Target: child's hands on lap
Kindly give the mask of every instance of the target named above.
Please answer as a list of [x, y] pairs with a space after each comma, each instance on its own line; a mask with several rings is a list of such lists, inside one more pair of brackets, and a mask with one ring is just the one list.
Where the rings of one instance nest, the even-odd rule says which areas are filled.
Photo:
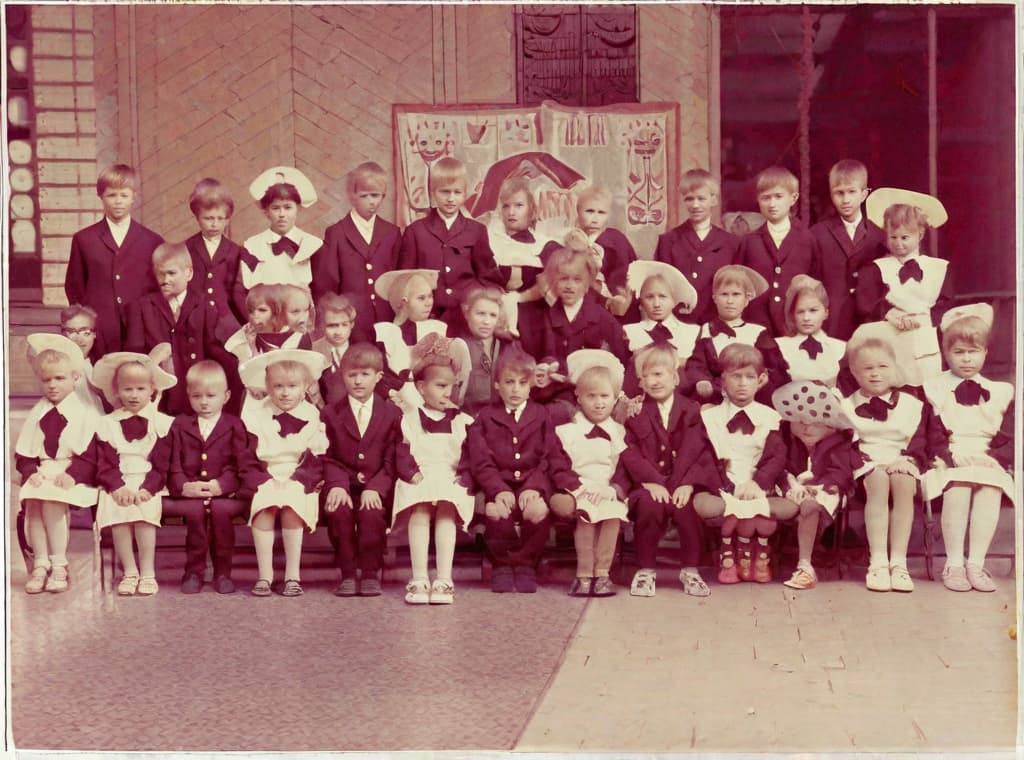
[[886, 467], [886, 472], [891, 475], [898, 474], [904, 474], [916, 477], [920, 475], [919, 470], [912, 460], [906, 457], [901, 457], [896, 460]]
[[648, 492], [655, 502], [662, 503], [667, 503], [672, 499], [666, 487], [660, 484], [652, 482], [642, 483], [643, 488]]
[[953, 454], [953, 461], [956, 466], [977, 466], [1001, 469], [1001, 467], [997, 461], [989, 455], [981, 454], [959, 455]]
[[694, 489], [692, 485], [683, 485], [676, 488], [672, 495], [672, 500], [676, 508], [682, 508], [686, 506], [692, 497]]
[[742, 500], [749, 500], [758, 499], [764, 497], [765, 493], [755, 481], [748, 481], [737, 486], [734, 492], [735, 497]]
[[45, 481], [45, 479], [40, 473], [36, 472], [29, 476], [27, 481], [27, 485], [34, 487], [40, 487]]
[[146, 502], [153, 498], [153, 494], [146, 489], [141, 489], [135, 493], [132, 498], [132, 503], [137, 505]]
[[515, 505], [515, 499], [514, 494], [510, 491], [504, 491], [497, 494], [494, 501], [485, 505], [485, 511], [488, 517], [495, 519], [503, 519], [509, 517]]
[[416, 472], [409, 481], [415, 485], [421, 483], [423, 479], [423, 476], [421, 472]]
[[530, 522], [536, 523], [543, 519], [548, 513], [548, 508], [539, 492], [535, 490], [529, 489], [521, 493], [520, 502], [524, 519]]
[[55, 485], [61, 488], [72, 488], [75, 484], [74, 479], [66, 473], [60, 473], [52, 479]]
[[383, 505], [380, 493], [374, 490], [364, 490], [360, 499], [360, 509], [383, 510]]
[[208, 495], [206, 492], [206, 483], [199, 481], [190, 481], [182, 484], [182, 496], [188, 498], [204, 498]]
[[325, 503], [325, 511], [329, 513], [335, 512], [339, 506], [353, 507], [351, 497], [347, 491], [340, 487], [333, 487], [328, 493]]
[[119, 506], [131, 506], [133, 503], [134, 493], [126, 486], [122, 486], [111, 493], [110, 495]]

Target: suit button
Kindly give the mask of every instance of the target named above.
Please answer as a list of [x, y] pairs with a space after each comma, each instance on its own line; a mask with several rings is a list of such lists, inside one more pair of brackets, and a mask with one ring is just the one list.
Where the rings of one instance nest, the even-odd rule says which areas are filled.
[[213, 300], [209, 301], [209, 305], [212, 307], [215, 307], [216, 305], [216, 304]]
[[121, 297], [117, 297], [116, 300], [117, 303], [120, 304], [122, 303], [122, 299]]
[[516, 452], [514, 456], [514, 459], [518, 460], [521, 459], [521, 454], [517, 452]]
[[517, 470], [513, 473], [514, 478], [518, 480], [521, 476], [521, 471]]
[[367, 280], [367, 284], [371, 285], [374, 283], [374, 279], [372, 278], [368, 278]]
[[120, 280], [120, 276], [119, 274], [115, 274], [115, 280]]
[[208, 458], [208, 453], [204, 452], [200, 454], [200, 459], [205, 462]]
[[445, 266], [445, 271], [446, 273], [450, 273], [451, 272], [451, 268], [449, 266]]
[[693, 272], [692, 275], [693, 278], [697, 278], [698, 276], [699, 275], [695, 272]]
[[781, 267], [775, 267], [773, 271], [777, 274], [781, 273]]
[[367, 271], [372, 271], [372, 264], [368, 263], [367, 262], [366, 267]]
[[360, 453], [357, 454], [357, 458], [360, 460], [364, 460], [365, 458], [365, 454], [360, 452]]
[[194, 360], [197, 358], [195, 353], [191, 353], [190, 355], [190, 359], [193, 360]]
[[696, 259], [698, 263], [701, 263], [703, 260], [702, 256], [698, 256]]
[[214, 292], [214, 288], [211, 287], [207, 289], [208, 294], [213, 294]]
[[451, 295], [453, 291], [452, 290], [451, 288], [446, 288], [445, 291], [446, 295]]
[[780, 296], [775, 295], [777, 296], [772, 297], [775, 302], [780, 302], [781, 299]]
[[200, 470], [200, 477], [207, 477], [208, 474], [206, 470], [202, 470], [201, 472]]
[[777, 281], [773, 281], [772, 286], [773, 288], [777, 288], [779, 287], [779, 283]]
[[856, 271], [852, 273], [853, 278], [858, 278], [859, 274], [860, 273]]
[[518, 438], [515, 436], [513, 436], [512, 441], [513, 445], [518, 444]]
[[856, 293], [856, 289], [854, 288], [850, 288], [849, 291], [850, 294], [854, 294]]
[[214, 275], [212, 272], [208, 272], [208, 276], [207, 274], [208, 279], [213, 279]]
[[665, 451], [666, 449], [667, 448], [663, 445], [661, 445], [660, 448], [661, 451]]
[[663, 460], [659, 460], [659, 467], [665, 467], [665, 461]]

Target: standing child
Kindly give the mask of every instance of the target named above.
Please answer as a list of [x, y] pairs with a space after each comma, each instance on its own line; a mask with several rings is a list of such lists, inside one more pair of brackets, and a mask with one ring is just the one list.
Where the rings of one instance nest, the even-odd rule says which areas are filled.
[[[154, 395], [175, 386], [177, 378], [165, 372], [146, 354], [127, 352], [115, 352], [104, 356], [94, 367], [94, 383], [116, 409], [100, 419], [90, 450], [84, 457], [95, 466], [96, 480], [100, 488], [97, 505], [96, 524], [99, 530], [110, 526], [116, 555], [125, 573], [117, 587], [118, 596], [153, 595], [159, 590], [155, 575], [155, 543], [162, 512], [161, 496], [168, 468], [169, 442], [166, 437], [174, 419], [157, 411]], [[139, 553], [137, 565], [133, 546], [133, 538]]]
[[629, 265], [637, 259], [636, 253], [628, 239], [620, 230], [608, 226], [611, 217], [612, 195], [606, 187], [592, 186], [583, 190], [577, 198], [577, 227], [583, 231], [589, 244], [587, 250], [594, 261], [596, 272], [591, 285], [599, 302], [616, 318], [626, 316], [632, 302], [631, 295], [626, 285], [626, 275]]
[[[954, 591], [995, 591], [995, 585], [983, 564], [997, 526], [1001, 502], [1004, 497], [1014, 500], [1013, 462], [1014, 388], [1008, 383], [991, 381], [980, 374], [985, 362], [993, 316], [992, 308], [985, 303], [954, 308], [944, 315], [940, 324], [943, 349], [949, 370], [924, 382], [924, 391], [944, 427], [950, 432], [949, 446], [953, 467], [929, 470], [921, 483], [925, 499], [932, 499], [943, 493], [941, 524], [947, 558], [942, 577], [945, 587]], [[964, 540], [969, 531], [970, 537], [968, 561], [964, 564]]]
[[499, 356], [509, 345], [508, 341], [498, 337], [495, 333], [500, 321], [503, 296], [502, 291], [488, 287], [475, 287], [467, 291], [462, 309], [466, 329], [459, 336], [466, 346], [469, 356], [469, 370], [462, 389], [462, 409], [473, 417], [496, 398], [496, 369]]
[[328, 445], [324, 427], [316, 408], [305, 399], [309, 386], [316, 381], [324, 368], [324, 359], [319, 353], [296, 349], [282, 349], [258, 355], [241, 367], [242, 381], [250, 388], [262, 382], [267, 394], [263, 401], [246, 403], [241, 420], [256, 439], [256, 457], [264, 466], [261, 472], [254, 470], [244, 485], [254, 493], [249, 511], [258, 567], [258, 579], [251, 592], [255, 596], [271, 596], [274, 576], [273, 564], [274, 528], [279, 514], [286, 563], [284, 584], [280, 592], [285, 597], [303, 595], [300, 574], [303, 529], [316, 530], [320, 502], [314, 489], [323, 477], [322, 457]]
[[68, 571], [69, 507], [91, 507], [97, 500], [96, 489], [76, 482], [89, 479], [70, 467], [73, 456], [83, 454], [89, 445], [99, 417], [93, 405], [83, 401], [75, 391], [83, 358], [78, 346], [67, 338], [50, 334], [37, 333], [28, 336], [31, 367], [42, 388], [43, 396], [31, 409], [19, 434], [15, 449], [15, 466], [21, 478], [20, 503], [25, 515], [26, 536], [33, 552], [33, 564], [25, 588], [26, 593], [62, 592], [68, 589]]
[[82, 402], [92, 407], [101, 415], [105, 413], [102, 397], [91, 385], [93, 363], [92, 362], [97, 332], [97, 313], [93, 308], [73, 303], [60, 312], [61, 333], [81, 349], [83, 360], [78, 370], [79, 376], [75, 386], [76, 394]]
[[398, 227], [380, 217], [378, 212], [386, 196], [388, 177], [384, 169], [374, 162], [365, 162], [350, 171], [346, 178], [346, 189], [351, 211], [326, 230], [323, 245], [314, 255], [312, 261], [313, 280], [311, 284], [317, 303], [328, 293], [347, 295], [355, 310], [354, 341], [373, 340], [373, 323], [393, 320], [394, 316], [387, 301], [375, 294], [374, 281], [385, 272], [397, 269], [402, 235]]
[[606, 350], [577, 350], [568, 357], [569, 381], [575, 384], [579, 409], [571, 421], [555, 428], [556, 439], [549, 456], [549, 468], [553, 492], [550, 501], [551, 511], [560, 518], [571, 518], [575, 521], [576, 575], [568, 593], [573, 596], [610, 596], [616, 594], [610, 573], [621, 522], [627, 519], [626, 490], [628, 483], [619, 461], [626, 447], [624, 427], [612, 419], [611, 415], [623, 380], [624, 370], [620, 361]]
[[463, 460], [485, 500], [485, 542], [493, 564], [491, 590], [496, 593], [536, 593], [536, 567], [549, 534], [547, 459], [551, 428], [546, 408], [528, 399], [535, 371], [535, 361], [515, 344], [500, 354], [495, 366], [494, 385], [499, 399], [482, 409], [468, 431], [468, 444], [463, 455]]
[[383, 358], [379, 349], [369, 343], [356, 343], [342, 356], [338, 381], [348, 395], [327, 405], [321, 413], [328, 439], [328, 451], [324, 458], [324, 503], [332, 536], [336, 543], [336, 559], [342, 577], [334, 593], [338, 596], [377, 596], [381, 594], [380, 570], [387, 529], [387, 519], [395, 477], [395, 446], [401, 435], [401, 412], [389, 401], [375, 396], [374, 389], [382, 377]]
[[65, 280], [65, 292], [69, 303], [90, 306], [98, 314], [95, 358], [122, 348], [128, 317], [127, 308], [145, 294], [156, 291], [157, 284], [153, 275], [151, 257], [154, 250], [163, 240], [159, 235], [131, 219], [131, 210], [138, 187], [138, 180], [132, 167], [117, 163], [101, 172], [97, 180], [97, 192], [103, 205], [104, 219], [79, 231], [73, 236]]
[[779, 368], [775, 381], [776, 385], [798, 380], [818, 381], [832, 387], [836, 385], [841, 363], [845, 353], [845, 342], [828, 336], [822, 328], [830, 313], [829, 297], [822, 283], [806, 275], [796, 275], [786, 291], [785, 305], [786, 335], [775, 338]]
[[322, 354], [330, 364], [319, 379], [320, 394], [324, 406], [330, 406], [345, 397], [345, 387], [342, 381], [340, 369], [342, 359], [349, 346], [357, 316], [356, 311], [348, 296], [326, 291], [319, 299], [316, 310], [319, 330], [323, 335], [312, 342], [312, 349]]
[[[401, 425], [403, 440], [396, 453], [396, 468], [399, 479], [396, 485], [392, 528], [401, 517], [407, 519], [412, 576], [406, 587], [405, 601], [410, 604], [451, 604], [454, 600], [452, 569], [458, 527], [467, 525], [474, 514], [475, 499], [456, 475], [471, 418], [458, 410], [451, 400], [461, 369], [451, 351], [452, 340], [434, 333], [419, 341], [413, 349], [413, 379], [423, 404], [404, 413]], [[436, 575], [432, 584], [429, 579], [428, 564], [431, 524], [433, 523]]]
[[244, 286], [248, 290], [258, 284], [295, 284], [309, 287], [312, 276], [310, 258], [321, 248], [322, 240], [296, 227], [299, 205], [306, 209], [318, 200], [312, 184], [304, 174], [295, 168], [282, 166], [269, 169], [254, 180], [249, 189], [251, 195], [258, 203], [271, 224], [268, 229], [249, 238], [244, 243], [241, 272]]

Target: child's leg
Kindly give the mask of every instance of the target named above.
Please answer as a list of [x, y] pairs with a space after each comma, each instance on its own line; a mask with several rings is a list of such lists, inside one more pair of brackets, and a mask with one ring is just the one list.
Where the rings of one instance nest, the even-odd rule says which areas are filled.
[[156, 526], [140, 521], [132, 524], [139, 553], [139, 562], [140, 574], [142, 578], [155, 578], [155, 548]]
[[800, 511], [797, 530], [798, 548], [798, 566], [804, 566], [810, 569], [813, 551], [817, 538], [821, 507], [815, 499], [806, 499], [799, 506]]
[[26, 536], [33, 552], [33, 568], [29, 568], [30, 571], [39, 568], [48, 570], [51, 566], [49, 543], [45, 523], [43, 517], [43, 502], [36, 499], [29, 499], [24, 502]]
[[66, 567], [68, 563], [66, 555], [69, 537], [69, 508], [66, 503], [51, 501], [41, 501], [42, 520], [45, 527], [50, 563], [53, 567]]
[[889, 567], [888, 541], [889, 525], [889, 476], [880, 466], [864, 477], [864, 484], [866, 495], [864, 519], [870, 554], [869, 568]]
[[303, 532], [305, 528], [305, 524], [298, 514], [288, 507], [282, 507], [281, 512], [281, 520], [282, 536], [285, 555], [286, 567], [284, 576], [286, 580], [300, 580], [300, 569], [303, 538]]
[[384, 509], [359, 509], [356, 513], [358, 562], [364, 580], [371, 577], [376, 578], [381, 566], [384, 547], [386, 542], [387, 528]]
[[964, 544], [966, 535], [971, 502], [971, 489], [966, 486], [953, 486], [944, 493], [942, 503], [941, 527], [946, 553], [946, 567], [962, 567], [964, 563]]
[[1002, 496], [1001, 489], [989, 486], [982, 486], [974, 493], [970, 521], [970, 531], [969, 564], [980, 568], [984, 566], [985, 559], [998, 524], [999, 513]]
[[620, 528], [620, 519], [607, 519], [599, 522], [596, 527], [595, 555], [594, 560], [594, 577], [608, 577], [613, 560]]
[[254, 546], [256, 552], [258, 569], [258, 579], [272, 582], [274, 575], [273, 566], [274, 528], [278, 507], [269, 507], [258, 512], [252, 520], [252, 530]]
[[577, 569], [576, 574], [577, 578], [590, 578], [594, 576], [595, 553], [595, 543], [597, 531], [597, 526], [577, 518], [574, 539], [577, 556]]
[[890, 565], [906, 568], [907, 550], [912, 528], [914, 513], [914, 500], [917, 490], [917, 479], [909, 475], [900, 473], [890, 476], [890, 480], [893, 503], [889, 530], [890, 550]]
[[340, 504], [334, 513], [329, 514], [328, 520], [337, 540], [336, 561], [342, 578], [354, 578], [356, 573], [356, 521], [355, 512], [359, 505], [352, 507]]
[[457, 526], [456, 516], [457, 512], [453, 504], [446, 502], [439, 502], [434, 515], [434, 532], [436, 579], [451, 581], [453, 561], [456, 542]]
[[425, 504], [418, 504], [410, 508], [408, 524], [408, 534], [411, 565], [413, 580], [429, 581], [428, 567], [427, 565], [430, 539], [431, 508]]
[[638, 490], [631, 495], [634, 502], [634, 542], [636, 547], [639, 569], [656, 570], [656, 557], [658, 544], [665, 531], [668, 509], [676, 510], [673, 505], [666, 505], [657, 501], [645, 490]]
[[139, 577], [139, 569], [136, 563], [133, 545], [133, 523], [123, 523], [110, 526], [116, 555], [122, 566], [125, 577]]

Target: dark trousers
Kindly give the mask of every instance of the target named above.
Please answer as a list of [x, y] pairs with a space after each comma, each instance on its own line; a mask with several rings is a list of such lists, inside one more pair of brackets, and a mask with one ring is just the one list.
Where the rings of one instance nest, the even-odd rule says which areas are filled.
[[360, 509], [358, 505], [360, 494], [357, 489], [353, 489], [352, 495], [355, 507], [340, 506], [332, 513], [327, 513], [328, 534], [335, 549], [335, 561], [341, 572], [343, 577], [355, 577], [357, 567], [362, 570], [363, 577], [374, 575], [380, 570], [386, 537], [386, 509]]
[[164, 516], [181, 516], [186, 522], [186, 550], [185, 573], [203, 576], [205, 571], [207, 551], [211, 554], [215, 577], [223, 576], [230, 577], [233, 559], [234, 541], [233, 518], [247, 514], [249, 504], [244, 500], [222, 497], [209, 499], [211, 531], [208, 535], [206, 519], [207, 504], [205, 499], [173, 498], [165, 496], [162, 501]]
[[658, 544], [664, 534], [669, 521], [673, 521], [677, 528], [680, 546], [679, 553], [680, 562], [683, 567], [695, 567], [699, 564], [701, 549], [701, 535], [702, 525], [699, 517], [691, 504], [680, 509], [673, 504], [656, 502], [644, 488], [630, 493], [629, 502], [632, 508], [634, 524], [634, 540], [638, 557], [638, 563], [641, 568], [655, 568]]
[[[485, 543], [494, 567], [510, 566], [536, 567], [548, 539], [551, 521], [550, 515], [536, 524], [523, 519], [522, 511], [516, 506], [507, 518], [499, 519], [485, 518]], [[521, 527], [517, 535], [516, 526], [517, 522]]]

